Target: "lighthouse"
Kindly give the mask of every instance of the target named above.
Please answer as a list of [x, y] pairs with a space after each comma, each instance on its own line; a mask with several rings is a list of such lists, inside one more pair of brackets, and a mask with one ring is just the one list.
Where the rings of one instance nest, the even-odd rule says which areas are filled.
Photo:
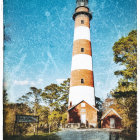
[[99, 109], [95, 108], [95, 103], [94, 82], [93, 74], [92, 57], [92, 53], [90, 35], [90, 20], [92, 19], [92, 15], [88, 7], [88, 0], [77, 0], [76, 3], [76, 7], [75, 11], [73, 15], [73, 20], [75, 21], [74, 36], [73, 42], [73, 46], [72, 63], [71, 68], [70, 89], [69, 93], [68, 112], [68, 122], [71, 123], [81, 123], [85, 124], [87, 123], [95, 127], [96, 127], [97, 123], [97, 112], [98, 110]]

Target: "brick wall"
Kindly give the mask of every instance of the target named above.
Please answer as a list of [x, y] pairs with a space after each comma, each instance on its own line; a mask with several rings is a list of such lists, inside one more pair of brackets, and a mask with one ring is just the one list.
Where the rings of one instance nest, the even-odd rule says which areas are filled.
[[110, 118], [114, 118], [115, 120], [115, 127], [116, 129], [120, 129], [121, 127], [121, 119], [112, 111], [107, 115], [106, 116], [102, 121], [101, 119], [101, 124], [102, 128], [110, 128]]
[[[86, 123], [89, 124], [96, 124], [97, 126], [97, 110], [96, 110], [84, 101], [79, 104], [69, 111], [69, 115], [68, 122], [71, 123], [81, 123], [81, 114], [84, 114], [82, 113], [86, 114]], [[85, 103], [85, 107], [81, 107], [81, 104], [84, 103]], [[85, 112], [81, 112], [81, 109], [85, 109]]]

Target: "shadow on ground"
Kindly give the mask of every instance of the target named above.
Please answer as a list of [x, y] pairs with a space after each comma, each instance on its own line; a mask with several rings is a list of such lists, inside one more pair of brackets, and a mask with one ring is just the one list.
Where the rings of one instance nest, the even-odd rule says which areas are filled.
[[2, 140], [62, 140], [59, 138], [60, 137], [54, 134], [50, 134], [52, 135], [48, 135], [40, 136], [42, 135], [36, 136], [8, 136], [4, 137], [4, 139]]
[[98, 131], [93, 129], [89, 130], [83, 129], [78, 130], [78, 129], [68, 129], [60, 131], [59, 131], [55, 133], [49, 134], [44, 134], [36, 136], [10, 136], [4, 137], [4, 140], [136, 140], [136, 136], [134, 135], [124, 135], [123, 133], [117, 132], [110, 132], [103, 130], [105, 131]]

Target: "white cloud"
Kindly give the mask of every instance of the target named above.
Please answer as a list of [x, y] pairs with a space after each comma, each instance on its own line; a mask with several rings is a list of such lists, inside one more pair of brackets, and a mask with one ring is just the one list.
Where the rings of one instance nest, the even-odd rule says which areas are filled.
[[43, 79], [38, 79], [37, 83], [39, 83], [39, 84], [43, 82]]
[[16, 85], [22, 85], [20, 86], [28, 85], [35, 86], [35, 85], [43, 83], [43, 79], [38, 79], [37, 81], [33, 81], [23, 80], [19, 81], [15, 80], [14, 83]]
[[35, 86], [37, 84], [33, 81], [29, 82], [29, 83], [31, 86]]
[[26, 80], [20, 81], [15, 80], [14, 83], [16, 85], [28, 85], [29, 83], [30, 82]]
[[62, 82], [66, 80], [67, 79], [56, 79], [57, 84], [61, 84]]

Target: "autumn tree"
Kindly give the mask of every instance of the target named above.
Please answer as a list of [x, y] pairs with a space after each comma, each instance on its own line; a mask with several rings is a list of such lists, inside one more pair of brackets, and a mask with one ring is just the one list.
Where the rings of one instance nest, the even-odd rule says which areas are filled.
[[136, 108], [137, 98], [137, 32], [136, 30], [132, 30], [126, 37], [122, 37], [119, 41], [115, 43], [113, 47], [114, 55], [114, 60], [116, 64], [119, 64], [123, 66], [123, 69], [117, 71], [116, 70], [114, 74], [118, 76], [121, 76], [120, 80], [118, 82], [118, 87], [114, 90], [111, 92], [113, 96], [116, 100], [120, 107], [122, 111], [123, 117], [123, 125], [128, 129], [134, 131], [136, 128], [136, 112], [137, 106]]
[[7, 111], [8, 101], [8, 94], [6, 90], [3, 90], [3, 131], [5, 136], [7, 134], [6, 129], [6, 124], [7, 126], [6, 119], [8, 113]]

